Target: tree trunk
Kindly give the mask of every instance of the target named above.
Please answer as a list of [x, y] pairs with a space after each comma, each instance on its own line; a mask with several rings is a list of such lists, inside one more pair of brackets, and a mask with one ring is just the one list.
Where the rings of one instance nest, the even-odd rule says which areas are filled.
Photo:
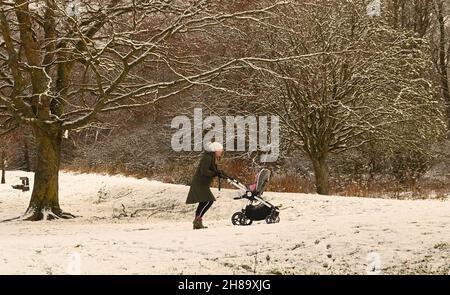
[[5, 150], [2, 150], [1, 153], [0, 161], [1, 171], [1, 184], [5, 184], [6, 183], [5, 176], [5, 169], [6, 154]]
[[313, 159], [312, 159], [315, 177], [315, 180], [316, 190], [318, 194], [327, 195], [329, 194], [328, 171], [328, 167], [326, 162], [326, 158], [327, 157], [324, 156]]
[[62, 132], [61, 128], [52, 126], [46, 126], [42, 127], [33, 127], [33, 131], [35, 138], [37, 150], [37, 155], [32, 195], [28, 208], [23, 219], [35, 221], [44, 219], [48, 220], [58, 218], [70, 218], [75, 216], [67, 213], [63, 213], [59, 206], [58, 191], [58, 178], [60, 163], [62, 136]]

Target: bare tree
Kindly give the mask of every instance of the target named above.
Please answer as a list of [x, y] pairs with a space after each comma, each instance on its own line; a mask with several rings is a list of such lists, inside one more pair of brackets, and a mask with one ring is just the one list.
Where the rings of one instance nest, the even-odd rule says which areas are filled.
[[0, 160], [1, 178], [1, 184], [5, 184], [6, 182], [5, 176], [6, 172], [6, 152], [3, 146], [0, 149]]
[[1, 129], [5, 126], [0, 126], [0, 161], [1, 179], [0, 183], [5, 185], [6, 181], [6, 174], [7, 162], [9, 161], [9, 157], [12, 151], [12, 143], [15, 139], [16, 136], [12, 130], [7, 130], [2, 132]]
[[[430, 139], [438, 137], [445, 129], [440, 102], [433, 98], [432, 82], [423, 74], [431, 67], [431, 63], [425, 41], [405, 32], [393, 30], [376, 19], [372, 19], [365, 15], [365, 7], [360, 5], [359, 1], [348, 1], [344, 3], [332, 3], [328, 1], [319, 1], [317, 5], [306, 10], [300, 8], [292, 12], [291, 19], [285, 20], [291, 24], [292, 31], [278, 32], [272, 36], [272, 49], [275, 55], [302, 55], [309, 54], [311, 58], [278, 63], [274, 70], [279, 78], [274, 82], [272, 78], [264, 80], [267, 96], [267, 103], [273, 111], [279, 115], [283, 124], [284, 139], [307, 154], [313, 165], [316, 181], [316, 187], [319, 194], [329, 194], [327, 159], [331, 153], [337, 153], [375, 141], [388, 145], [407, 145], [416, 146], [419, 139], [424, 138]], [[287, 27], [286, 23], [280, 27]]]
[[445, 100], [447, 116], [449, 127], [450, 125], [450, 89], [448, 75], [448, 67], [449, 61], [450, 47], [448, 43], [445, 22], [445, 18], [446, 20], [444, 1], [442, 0], [434, 0], [435, 9], [435, 13], [437, 21], [438, 31], [438, 49], [437, 68], [440, 79], [441, 92], [444, 99]]
[[16, 130], [15, 126], [11, 126], [11, 120], [2, 120], [4, 116], [3, 117], [0, 111], [0, 161], [1, 179], [0, 183], [5, 185], [6, 181], [6, 165], [8, 154], [8, 152], [11, 148], [11, 139], [15, 130]]
[[[188, 50], [198, 42], [206, 42], [214, 39], [209, 29], [215, 26], [236, 27], [236, 23], [247, 21], [263, 22], [281, 3], [255, 6], [252, 10], [228, 11], [220, 8], [220, 1], [130, 0], [61, 1], [55, 0], [2, 0], [0, 4], [0, 29], [2, 38], [0, 42], [0, 110], [7, 118], [32, 130], [37, 149], [37, 159], [31, 200], [23, 219], [32, 220], [59, 218], [71, 218], [75, 216], [61, 210], [58, 198], [58, 175], [63, 134], [67, 130], [79, 129], [89, 125], [102, 113], [148, 105], [180, 93], [196, 85], [212, 85], [212, 81], [225, 72], [241, 67], [247, 57], [233, 58], [205, 58], [206, 52], [192, 52]], [[141, 75], [143, 70], [153, 74], [151, 78]]]
[[433, 5], [432, 1], [426, 0], [383, 0], [383, 13], [390, 24], [396, 29], [401, 29], [415, 32], [420, 37], [424, 37], [428, 32], [433, 21], [432, 17]]

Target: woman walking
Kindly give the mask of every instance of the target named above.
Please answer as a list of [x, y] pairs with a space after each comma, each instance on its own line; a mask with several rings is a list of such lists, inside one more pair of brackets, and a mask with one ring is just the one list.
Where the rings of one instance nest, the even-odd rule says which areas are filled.
[[209, 144], [209, 151], [205, 151], [194, 176], [192, 180], [191, 185], [186, 202], [186, 204], [192, 204], [199, 203], [195, 213], [195, 217], [193, 223], [193, 229], [197, 229], [208, 228], [202, 224], [202, 218], [212, 205], [215, 200], [216, 200], [210, 189], [210, 186], [214, 177], [219, 176], [221, 172], [217, 167], [217, 161], [222, 157], [223, 151], [223, 146], [217, 142]]

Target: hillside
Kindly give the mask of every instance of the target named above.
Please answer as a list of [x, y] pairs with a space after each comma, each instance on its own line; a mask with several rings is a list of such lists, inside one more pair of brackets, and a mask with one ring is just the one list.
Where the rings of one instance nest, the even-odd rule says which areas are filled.
[[[183, 204], [189, 187], [136, 178], [60, 172], [60, 202], [63, 209], [81, 217], [71, 220], [60, 220], [31, 223], [17, 221], [0, 224], [0, 274], [62, 274], [72, 272], [86, 274], [274, 274], [357, 274], [376, 273], [405, 274], [432, 273], [447, 274], [450, 270], [450, 201], [428, 200], [394, 200], [329, 196], [268, 192], [264, 195], [266, 199], [282, 207], [281, 223], [268, 225], [261, 221], [246, 227], [232, 226], [230, 216], [244, 205], [244, 201], [233, 200], [236, 190], [212, 190], [219, 198], [205, 218], [208, 229], [193, 231], [191, 224], [194, 206]], [[13, 190], [10, 185], [18, 183], [18, 177], [26, 175], [32, 179], [32, 173], [13, 171], [7, 173], [7, 185], [0, 185], [0, 219], [12, 218], [26, 209], [31, 194]], [[79, 260], [79, 272], [73, 265], [77, 265]]]

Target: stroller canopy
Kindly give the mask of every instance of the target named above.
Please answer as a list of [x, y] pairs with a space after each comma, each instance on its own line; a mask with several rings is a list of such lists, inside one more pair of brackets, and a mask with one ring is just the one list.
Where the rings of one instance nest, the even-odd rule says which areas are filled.
[[269, 180], [271, 172], [267, 169], [262, 169], [258, 174], [256, 178], [256, 190], [260, 195], [263, 191], [264, 193], [265, 187], [266, 185]]

